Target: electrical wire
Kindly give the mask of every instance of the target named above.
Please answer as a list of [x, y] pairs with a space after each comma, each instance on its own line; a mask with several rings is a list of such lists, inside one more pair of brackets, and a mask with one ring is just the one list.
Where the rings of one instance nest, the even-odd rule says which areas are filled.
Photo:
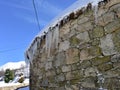
[[0, 54], [3, 53], [4, 53], [17, 50], [20, 49], [24, 49], [26, 47], [19, 47], [21, 48], [16, 48], [10, 49], [0, 50]]
[[40, 29], [40, 25], [38, 16], [37, 9], [35, 5], [35, 1], [33, 0], [32, 0], [34, 9], [37, 22], [39, 31]]

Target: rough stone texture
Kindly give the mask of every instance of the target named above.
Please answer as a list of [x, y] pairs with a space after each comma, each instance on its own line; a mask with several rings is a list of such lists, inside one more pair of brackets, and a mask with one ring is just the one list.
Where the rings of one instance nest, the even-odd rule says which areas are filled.
[[110, 0], [110, 2], [102, 5], [103, 6], [99, 7], [98, 12], [96, 16], [94, 16], [94, 10], [90, 10], [82, 12], [82, 14], [75, 18], [73, 16], [69, 17], [68, 21], [59, 27], [59, 37], [58, 48], [55, 48], [53, 44], [51, 45], [52, 47], [50, 54], [50, 56], [48, 56], [48, 51], [45, 49], [46, 45], [45, 39], [46, 37], [43, 38], [41, 43], [40, 44], [40, 40], [36, 40], [34, 46], [37, 42], [36, 50], [35, 48], [34, 50], [35, 46], [31, 47], [29, 51], [30, 59], [31, 63], [30, 64], [30, 89], [33, 90], [44, 90], [44, 86], [48, 90], [79, 90], [79, 86], [84, 88], [81, 90], [98, 90], [99, 86], [98, 79], [98, 73], [100, 73], [104, 76], [105, 80], [103, 87], [107, 89], [108, 90], [120, 90], [120, 1], [118, 0]]
[[103, 15], [104, 25], [105, 23], [105, 25], [109, 23], [110, 22], [114, 21], [115, 17], [115, 14], [113, 12], [109, 12]]
[[85, 77], [91, 76], [95, 77], [96, 75], [97, 69], [92, 67], [88, 67], [90, 68], [85, 69]]
[[70, 48], [72, 49], [68, 49], [66, 52], [66, 64], [71, 64], [75, 63], [79, 61], [79, 50], [75, 48]]
[[56, 67], [66, 64], [64, 63], [65, 61], [65, 53], [63, 52], [60, 53], [59, 52], [56, 56], [54, 62], [53, 60], [53, 65]]
[[73, 71], [66, 73], [66, 80], [78, 79], [82, 79], [83, 77], [83, 72], [78, 70], [74, 71]]
[[78, 20], [78, 24], [82, 24], [88, 21], [89, 21], [89, 17], [83, 17], [79, 19]]
[[106, 57], [97, 57], [91, 60], [93, 66], [94, 65], [98, 65], [103, 63], [110, 62], [110, 57], [108, 56], [104, 56]]
[[54, 76], [56, 74], [54, 70], [48, 70], [46, 73], [47, 78], [49, 76]]
[[69, 40], [71, 45], [74, 46], [79, 45], [80, 41], [76, 36], [75, 34], [74, 36], [72, 36]]
[[106, 64], [101, 64], [98, 66], [98, 70], [102, 72], [112, 69], [113, 65], [112, 67], [112, 63], [104, 63]]
[[119, 19], [120, 15], [120, 7], [119, 6], [120, 4], [119, 3], [115, 5], [113, 5], [110, 9], [110, 11], [114, 11], [118, 14], [116, 15]]
[[111, 62], [120, 62], [120, 54], [116, 54], [115, 56], [114, 54], [111, 58]]
[[116, 12], [117, 12], [117, 15], [120, 19], [120, 8], [118, 8]]
[[45, 66], [45, 70], [52, 69], [52, 65], [53, 67], [52, 62], [47, 62]]
[[65, 79], [65, 78], [64, 74], [61, 74], [56, 76], [56, 81], [58, 82], [66, 80]]
[[70, 24], [69, 25], [67, 24], [60, 29], [61, 34], [60, 32], [60, 38], [65, 39], [67, 38], [68, 32], [70, 32], [70, 28], [69, 30]]
[[97, 21], [97, 25], [101, 26], [105, 26], [104, 19], [103, 21], [103, 17], [99, 17]]
[[78, 68], [79, 63], [76, 63], [71, 65], [71, 70], [77, 70]]
[[91, 38], [99, 38], [103, 36], [104, 34], [104, 32], [103, 27], [98, 27], [94, 28], [91, 32]]
[[112, 77], [114, 78], [107, 78], [105, 81], [104, 87], [108, 89], [109, 90], [119, 90], [120, 88], [120, 82], [119, 81], [120, 79], [116, 78]]
[[114, 21], [110, 23], [104, 27], [106, 33], [110, 33], [115, 31], [119, 29], [120, 27], [120, 21], [116, 21], [118, 20]]
[[93, 25], [92, 22], [88, 22], [84, 23], [80, 25], [78, 25], [77, 30], [77, 31], [82, 32], [86, 31], [91, 30], [93, 29]]
[[115, 50], [119, 52], [120, 52], [120, 40], [119, 42], [120, 38], [120, 29], [116, 31], [113, 33], [113, 39], [112, 37], [113, 41], [113, 42], [115, 46]]
[[[96, 81], [94, 77], [89, 77], [85, 78], [84, 82], [82, 82], [82, 86], [84, 87], [88, 87], [91, 88], [95, 87], [95, 81]], [[88, 90], [89, 90], [89, 89], [88, 88]]]
[[70, 30], [69, 37], [75, 34], [78, 26], [77, 20], [72, 20], [70, 26]]
[[66, 72], [71, 71], [71, 66], [63, 66], [62, 68], [62, 72]]
[[80, 60], [86, 60], [91, 59], [97, 56], [98, 54], [99, 56], [101, 52], [99, 47], [95, 46], [96, 47], [89, 47], [85, 48], [80, 51]]
[[87, 42], [90, 40], [88, 32], [82, 32], [84, 33], [79, 33], [76, 37], [80, 40], [80, 44]]
[[68, 49], [69, 49], [70, 44], [69, 41], [63, 41], [65, 42], [61, 42], [59, 47], [59, 51], [64, 51]]
[[91, 67], [92, 64], [91, 63], [89, 60], [85, 60], [81, 62], [79, 66], [77, 66], [79, 70], [80, 69], [86, 69], [87, 67]]
[[116, 53], [112, 39], [112, 36], [113, 35], [109, 34], [104, 37], [100, 39], [101, 43], [101, 47], [104, 55], [107, 55], [116, 54]]

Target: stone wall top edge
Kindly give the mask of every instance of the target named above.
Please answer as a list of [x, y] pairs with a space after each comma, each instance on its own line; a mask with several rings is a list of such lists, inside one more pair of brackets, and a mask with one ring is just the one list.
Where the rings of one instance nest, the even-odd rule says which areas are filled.
[[[53, 26], [49, 27], [47, 31], [49, 31], [50, 28], [51, 30], [57, 26], [59, 26], [61, 28], [67, 23], [71, 21], [71, 20], [75, 20], [76, 19], [80, 16], [84, 14], [84, 12], [88, 11], [89, 10], [93, 10], [93, 7], [91, 3], [88, 3], [86, 7], [82, 7], [82, 8], [75, 10], [77, 11], [72, 12], [68, 15], [67, 15]], [[118, 2], [117, 0], [113, 1], [115, 0], [110, 0], [111, 2], [108, 2], [109, 0], [105, 0], [98, 2], [98, 6], [97, 7], [101, 9], [102, 9], [104, 8], [100, 8], [103, 6], [103, 4], [100, 3], [104, 3], [104, 5], [104, 7], [109, 8], [111, 6], [113, 5], [111, 4], [119, 3], [120, 1]], [[38, 35], [34, 38], [32, 42], [27, 49], [26, 52], [30, 50], [34, 45], [35, 42], [39, 39], [41, 39], [46, 36], [47, 32], [43, 32], [43, 34], [39, 35]], [[110, 5], [108, 4], [110, 3]]]

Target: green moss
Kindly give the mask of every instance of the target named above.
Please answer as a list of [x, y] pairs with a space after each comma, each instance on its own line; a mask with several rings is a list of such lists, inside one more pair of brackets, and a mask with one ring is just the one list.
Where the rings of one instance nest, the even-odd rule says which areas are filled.
[[112, 69], [113, 65], [112, 67], [112, 64], [106, 63], [108, 64], [100, 64], [98, 67], [99, 70], [105, 72], [103, 71], [107, 71], [111, 69]]
[[66, 82], [67, 81], [63, 81], [59, 82], [59, 87], [65, 86]]
[[85, 60], [79, 65], [79, 69], [86, 68], [91, 66], [91, 64], [89, 60]]
[[50, 83], [55, 82], [55, 77], [53, 76], [49, 76], [51, 77], [48, 77]]
[[78, 70], [72, 72], [73, 78], [74, 79], [80, 79], [84, 77], [82, 72]]
[[71, 46], [72, 45], [78, 45], [80, 42], [80, 40], [74, 36], [73, 35], [70, 39]]
[[86, 11], [85, 14], [84, 12], [85, 16], [89, 16], [93, 15], [94, 11], [92, 10], [88, 10], [90, 11]]
[[99, 56], [101, 54], [101, 50], [99, 46], [92, 46], [94, 47], [90, 47], [88, 50], [88, 53], [92, 56]]
[[98, 39], [93, 39], [91, 43], [91, 44], [95, 46], [95, 45], [99, 45], [100, 44], [100, 40]]
[[90, 36], [93, 38], [99, 38], [103, 36], [104, 35], [104, 31], [103, 27], [97, 27], [92, 30], [94, 31], [92, 31]]
[[70, 81], [70, 84], [74, 85], [75, 84], [79, 84], [77, 83], [81, 81], [78, 79], [74, 79]]
[[93, 65], [97, 65], [108, 62], [110, 61], [110, 57], [108, 56], [104, 56], [106, 57], [97, 57], [92, 60], [91, 60]]

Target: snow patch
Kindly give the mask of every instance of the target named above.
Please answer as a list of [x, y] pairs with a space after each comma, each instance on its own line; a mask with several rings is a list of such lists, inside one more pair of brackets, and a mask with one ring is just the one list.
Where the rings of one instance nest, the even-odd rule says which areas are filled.
[[7, 69], [12, 69], [10, 70], [18, 69], [24, 66], [26, 66], [26, 65], [25, 61], [21, 61], [19, 62], [9, 62], [6, 64], [0, 67], [0, 70], [4, 70], [5, 71]]
[[97, 6], [99, 1], [102, 1], [100, 0], [79, 0], [74, 3], [69, 7], [65, 10], [59, 15], [54, 19], [42, 30], [40, 32], [37, 36], [40, 37], [46, 33], [43, 32], [48, 32], [49, 28], [49, 27], [53, 27], [62, 20], [63, 20], [65, 16], [69, 15], [70, 13], [75, 12], [79, 9], [83, 8], [81, 7], [86, 7], [88, 3], [93, 3], [91, 4], [95, 6], [96, 5]]
[[[3, 81], [0, 82], [0, 87], [4, 87], [11, 86], [17, 86], [22, 84], [17, 82], [18, 83], [6, 83]], [[29, 84], [29, 79], [25, 79], [23, 83], [25, 84]]]

